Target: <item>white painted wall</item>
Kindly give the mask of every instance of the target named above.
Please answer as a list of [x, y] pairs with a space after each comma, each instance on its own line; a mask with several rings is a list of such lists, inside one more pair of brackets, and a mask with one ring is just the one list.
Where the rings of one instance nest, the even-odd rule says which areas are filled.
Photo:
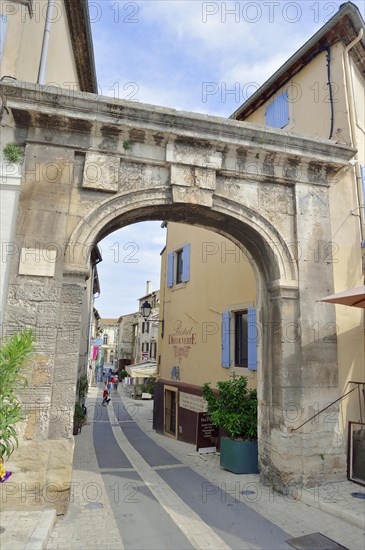
[[16, 213], [18, 204], [21, 180], [21, 166], [19, 165], [8, 163], [0, 152], [0, 244], [1, 248], [0, 261], [0, 295], [1, 299], [0, 306], [0, 316], [1, 330], [0, 337], [2, 334], [2, 327], [5, 315], [10, 260], [11, 254], [14, 254], [15, 250], [14, 238], [16, 218]]

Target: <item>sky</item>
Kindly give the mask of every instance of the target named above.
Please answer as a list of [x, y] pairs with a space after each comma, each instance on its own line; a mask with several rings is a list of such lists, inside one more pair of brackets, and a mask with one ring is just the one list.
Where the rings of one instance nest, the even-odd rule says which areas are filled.
[[[190, 111], [228, 117], [253, 93], [302, 45], [334, 15], [342, 3], [322, 0], [280, 1], [268, 0], [248, 1], [154, 0], [118, 1], [113, 0], [89, 1], [89, 6], [99, 93], [113, 97]], [[153, 290], [158, 290], [160, 283], [160, 254], [165, 242], [165, 231], [159, 222], [146, 222], [126, 227], [110, 235], [100, 243], [103, 260], [98, 266], [102, 294], [94, 303], [102, 317], [115, 317], [136, 311], [138, 298], [145, 294], [147, 280], [152, 281]], [[364, 17], [365, 0], [354, 1]]]

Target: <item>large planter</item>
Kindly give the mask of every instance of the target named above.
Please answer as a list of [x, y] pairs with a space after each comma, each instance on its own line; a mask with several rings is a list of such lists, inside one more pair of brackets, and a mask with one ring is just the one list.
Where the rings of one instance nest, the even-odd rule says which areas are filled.
[[234, 473], [240, 474], [245, 473], [258, 473], [258, 448], [257, 441], [244, 441], [222, 436], [220, 440], [220, 466]]
[[73, 428], [73, 435], [77, 435], [81, 432], [82, 426], [82, 421], [74, 419]]

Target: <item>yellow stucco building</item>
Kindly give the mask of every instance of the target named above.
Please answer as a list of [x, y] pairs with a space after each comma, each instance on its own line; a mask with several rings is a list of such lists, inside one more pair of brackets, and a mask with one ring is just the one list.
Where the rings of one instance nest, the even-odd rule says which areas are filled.
[[156, 397], [159, 409], [164, 411], [160, 418], [159, 429], [168, 435], [195, 443], [196, 413], [203, 412], [205, 406], [201, 396], [201, 386], [208, 381], [214, 385], [220, 380], [229, 378], [232, 372], [247, 375], [252, 387], [256, 386], [256, 374], [260, 359], [257, 355], [257, 335], [256, 281], [254, 271], [247, 255], [233, 243], [224, 237], [205, 229], [174, 223], [167, 223], [166, 246], [162, 253], [160, 296], [160, 318], [164, 318], [164, 332], [160, 332], [159, 347], [159, 360], [160, 392]]
[[[156, 413], [155, 428], [177, 438], [194, 441], [194, 429], [187, 425], [196, 423], [196, 413], [205, 407], [200, 397], [192, 399], [180, 394], [190, 393], [198, 396], [203, 382], [209, 381], [213, 384], [230, 376], [232, 372], [247, 374], [260, 393], [261, 350], [265, 343], [260, 340], [260, 325], [265, 322], [260, 313], [260, 289], [255, 282], [255, 265], [247, 261], [234, 262], [235, 255], [244, 258], [242, 250], [222, 255], [222, 250], [234, 250], [234, 244], [217, 235], [195, 227], [169, 224], [166, 248], [162, 255], [160, 316], [165, 319], [165, 336], [160, 341], [160, 386], [157, 398], [164, 413]], [[298, 262], [306, 262], [308, 274], [314, 274], [320, 261], [333, 266], [335, 292], [339, 292], [363, 284], [365, 240], [364, 212], [365, 192], [365, 51], [364, 23], [358, 8], [348, 1], [341, 6], [338, 12], [314, 35], [234, 113], [231, 118], [264, 126], [344, 143], [354, 148], [354, 156], [346, 169], [330, 183], [331, 242], [319, 241], [309, 248], [304, 234], [298, 233], [296, 242], [289, 244]], [[324, 308], [336, 308], [336, 325], [329, 326], [317, 319], [305, 320], [305, 330], [299, 317], [296, 327], [288, 327], [286, 338], [300, 338], [309, 343], [320, 342], [324, 345], [337, 339], [339, 397], [357, 386], [351, 382], [365, 382], [364, 349], [364, 312], [360, 309], [322, 303]], [[248, 339], [252, 341], [249, 330], [256, 326], [257, 371], [235, 367], [235, 343], [239, 326], [236, 311], [246, 311], [249, 326]], [[347, 439], [348, 421], [361, 421], [361, 411], [357, 390], [339, 402], [339, 428]], [[183, 256], [189, 245], [190, 271], [189, 280], [171, 284], [170, 276], [177, 278], [179, 255]], [[267, 158], [268, 171], [274, 160], [275, 174], [280, 173], [285, 187], [286, 170], [292, 170], [300, 184], [301, 176], [297, 166], [283, 167], [280, 158]], [[317, 197], [309, 196], [304, 185], [300, 208], [303, 219], [314, 214]], [[251, 163], [247, 164], [243, 158], [236, 170], [250, 178], [255, 174]], [[229, 323], [230, 341], [229, 356], [224, 356], [224, 334]], [[269, 156], [267, 143], [258, 144], [258, 155]], [[337, 411], [332, 409], [327, 415], [328, 422], [338, 422]], [[303, 420], [318, 411], [314, 402], [312, 410], [302, 411]], [[313, 178], [319, 177], [313, 165]], [[300, 283], [305, 289], [305, 279]]]
[[33, 82], [65, 89], [97, 93], [96, 75], [88, 7], [87, 1], [57, 0], [57, 2], [46, 0], [24, 0], [20, 2], [16, 0], [4, 0], [0, 5], [1, 25], [1, 50], [0, 77], [10, 77], [19, 81]]
[[[317, 262], [327, 262], [333, 266], [335, 292], [340, 292], [364, 284], [365, 227], [365, 51], [364, 22], [358, 9], [353, 3], [344, 3], [337, 13], [313, 36], [232, 115], [233, 119], [279, 128], [347, 144], [354, 148], [354, 157], [347, 170], [332, 182], [329, 190], [332, 242], [318, 242], [309, 252], [302, 237], [298, 235], [297, 256], [307, 254], [308, 267], [314, 270]], [[321, 325], [320, 319], [312, 319], [314, 336], [325, 345], [327, 340], [337, 338], [339, 384], [340, 396], [356, 387], [349, 382], [365, 382], [364, 323], [364, 310], [339, 305], [335, 306], [323, 304], [323, 308], [336, 306], [336, 326]], [[348, 421], [360, 421], [361, 413], [357, 390], [340, 402], [340, 427], [346, 434]], [[305, 217], [310, 212], [312, 197], [306, 197], [301, 214]]]

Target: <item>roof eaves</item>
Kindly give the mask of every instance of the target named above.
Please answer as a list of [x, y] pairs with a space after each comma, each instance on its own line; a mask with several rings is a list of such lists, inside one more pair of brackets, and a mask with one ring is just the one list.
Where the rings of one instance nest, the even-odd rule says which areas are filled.
[[[246, 101], [228, 118], [239, 120], [251, 113], [258, 105], [268, 100], [275, 92], [275, 90], [284, 85], [286, 74], [289, 80], [293, 73], [293, 68], [297, 73], [301, 66], [305, 66], [308, 61], [304, 59], [311, 55], [311, 50], [313, 50], [312, 56], [317, 55], [320, 51], [319, 46], [322, 42], [325, 47], [325, 39], [329, 33], [342, 18], [348, 17], [357, 33], [363, 28], [364, 30], [365, 24], [358, 7], [351, 2], [347, 2], [341, 5], [337, 13], [323, 26], [298, 50]], [[365, 40], [363, 36], [361, 41], [365, 50]], [[271, 89], [275, 89], [272, 93], [267, 95]], [[262, 97], [263, 101], [259, 102]]]
[[64, 0], [72, 45], [74, 53], [77, 72], [79, 80], [80, 90], [96, 94], [98, 93], [96, 71], [92, 37], [88, 4], [87, 0]]

